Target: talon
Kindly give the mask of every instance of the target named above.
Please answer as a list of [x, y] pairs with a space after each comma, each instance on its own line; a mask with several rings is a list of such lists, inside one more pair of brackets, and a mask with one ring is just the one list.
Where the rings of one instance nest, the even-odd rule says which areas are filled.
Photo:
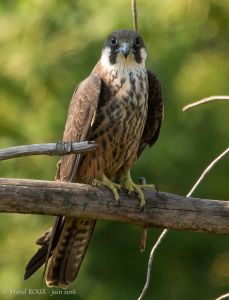
[[114, 196], [114, 198], [116, 202], [119, 202], [120, 196], [118, 191], [121, 189], [121, 185], [118, 184], [113, 182], [110, 180], [103, 174], [103, 175], [101, 179], [102, 180], [94, 179], [92, 184], [96, 186], [100, 187], [102, 186], [107, 188], [111, 190]]
[[144, 210], [145, 202], [145, 197], [142, 191], [141, 190], [140, 188], [139, 191], [138, 196], [140, 200], [140, 206], [142, 212]]
[[[145, 204], [145, 200], [144, 193], [142, 191], [142, 187], [145, 187], [140, 185], [135, 184], [132, 180], [129, 172], [128, 172], [122, 177], [121, 182], [121, 186], [123, 186], [127, 191], [130, 196], [134, 191], [136, 193], [139, 199], [141, 211], [144, 209]], [[146, 186], [149, 188], [149, 186], [152, 188], [153, 185], [149, 185]]]

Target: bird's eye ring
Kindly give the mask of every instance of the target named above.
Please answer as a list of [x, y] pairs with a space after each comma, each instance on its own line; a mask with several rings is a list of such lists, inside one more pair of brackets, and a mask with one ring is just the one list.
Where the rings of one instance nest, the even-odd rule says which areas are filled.
[[114, 46], [118, 44], [118, 39], [117, 38], [113, 36], [113, 37], [110, 38], [110, 43], [113, 47]]
[[138, 47], [141, 46], [142, 43], [141, 38], [137, 37], [139, 38], [136, 38], [134, 43], [136, 44], [134, 45]]

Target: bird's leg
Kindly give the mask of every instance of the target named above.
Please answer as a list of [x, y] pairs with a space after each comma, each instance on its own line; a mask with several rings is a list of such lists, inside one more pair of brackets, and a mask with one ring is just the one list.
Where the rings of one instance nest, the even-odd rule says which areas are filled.
[[101, 187], [101, 186], [106, 187], [111, 190], [114, 196], [115, 200], [115, 201], [119, 201], [120, 198], [119, 193], [120, 188], [121, 190], [121, 185], [113, 182], [107, 178], [105, 174], [102, 174], [101, 178], [99, 179], [94, 179], [92, 184], [96, 186]]
[[129, 195], [130, 195], [134, 192], [137, 194], [140, 201], [140, 207], [143, 208], [144, 208], [145, 204], [145, 199], [144, 194], [142, 191], [142, 189], [146, 189], [148, 188], [155, 189], [155, 186], [152, 184], [147, 184], [139, 185], [134, 183], [132, 179], [129, 171], [127, 171], [121, 178], [120, 185], [127, 190]]

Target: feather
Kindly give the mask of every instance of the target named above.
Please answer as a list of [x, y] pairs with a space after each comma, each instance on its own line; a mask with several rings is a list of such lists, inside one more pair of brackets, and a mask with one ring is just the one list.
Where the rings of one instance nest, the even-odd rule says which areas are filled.
[[[71, 282], [78, 272], [80, 266], [88, 245], [93, 229], [95, 225], [95, 221], [89, 220], [74, 219], [62, 217], [56, 217], [54, 223], [53, 228], [50, 229], [35, 242], [41, 246], [29, 262], [26, 267], [24, 278], [27, 279], [38, 269], [45, 263], [45, 271], [49, 258], [52, 256], [48, 269], [47, 280], [48, 285], [66, 286], [66, 283]], [[99, 100], [101, 85], [100, 77], [92, 73], [88, 78], [83, 81], [76, 89], [70, 103], [63, 139], [65, 141], [78, 142], [87, 140], [87, 138], [94, 120]], [[77, 178], [77, 171], [81, 161], [81, 155], [68, 155], [63, 157], [58, 164], [56, 179], [60, 181], [76, 182]], [[79, 245], [79, 237], [82, 230], [78, 224], [88, 224], [84, 229], [84, 238], [78, 249], [77, 242]], [[71, 264], [74, 260], [75, 264]]]
[[148, 79], [148, 110], [147, 117], [144, 130], [142, 136], [139, 146], [138, 152], [137, 156], [139, 157], [142, 152], [148, 144], [151, 147], [156, 141], [159, 135], [162, 121], [164, 116], [164, 108], [160, 81], [158, 79], [155, 74], [150, 71], [147, 71]]

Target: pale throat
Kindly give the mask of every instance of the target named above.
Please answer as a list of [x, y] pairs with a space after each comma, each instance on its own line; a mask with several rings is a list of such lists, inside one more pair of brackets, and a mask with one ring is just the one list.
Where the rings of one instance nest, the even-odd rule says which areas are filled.
[[[148, 82], [147, 71], [145, 65], [146, 52], [143, 48], [144, 52], [145, 53], [141, 53], [141, 57], [143, 58], [141, 63], [137, 63], [131, 53], [130, 56], [126, 58], [121, 55], [117, 56], [116, 63], [111, 65], [110, 60], [110, 48], [105, 48], [102, 53], [100, 62], [102, 68], [104, 72], [104, 76], [103, 80], [110, 86], [112, 86], [114, 92], [115, 90], [116, 100], [121, 100], [129, 98], [131, 103], [136, 102], [135, 106], [139, 100], [145, 102], [145, 90], [148, 90]], [[130, 97], [131, 91], [140, 96], [138, 101], [134, 96]]]

